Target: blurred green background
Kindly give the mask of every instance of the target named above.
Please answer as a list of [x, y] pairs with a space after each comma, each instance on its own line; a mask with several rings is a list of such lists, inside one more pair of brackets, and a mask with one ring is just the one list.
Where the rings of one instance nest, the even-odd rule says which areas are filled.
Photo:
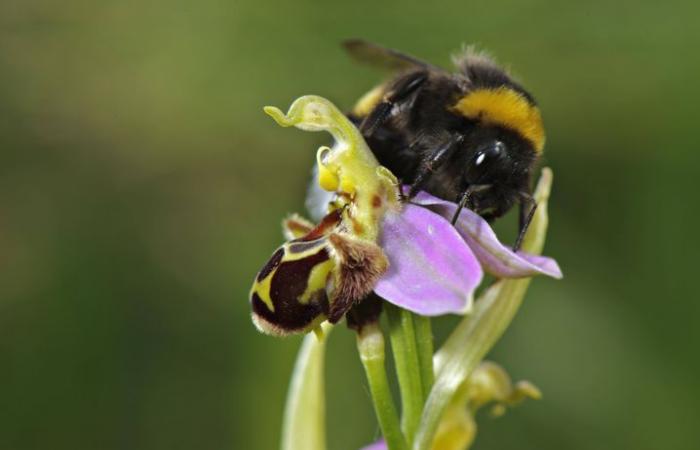
[[[691, 282], [697, 267], [699, 144], [698, 136], [700, 9], [695, 2], [582, 1], [452, 1], [410, 6], [399, 2], [358, 1], [333, 4], [316, 1], [279, 2], [203, 0], [196, 2], [2, 0], [0, 14], [0, 449], [273, 449], [277, 446], [285, 393], [299, 338], [277, 339], [257, 334], [250, 322], [246, 295], [254, 275], [281, 240], [279, 219], [288, 212], [302, 211], [304, 191], [315, 150], [326, 137], [279, 128], [260, 111], [265, 104], [286, 108], [293, 99], [309, 92], [326, 96], [345, 109], [381, 75], [351, 62], [338, 47], [340, 39], [357, 36], [402, 49], [444, 66], [463, 43], [477, 43], [508, 63], [541, 103], [548, 132], [546, 162], [556, 173], [547, 254], [557, 257], [567, 276], [563, 281], [537, 279], [519, 316], [492, 354], [516, 378], [532, 379], [546, 395], [495, 420], [482, 415], [476, 449], [700, 449], [699, 301]], [[331, 338], [328, 366], [329, 450], [356, 449], [378, 434], [353, 335], [342, 326]], [[434, 327], [443, 338], [456, 319], [440, 318]], [[507, 221], [501, 227], [506, 236], [514, 234]]]

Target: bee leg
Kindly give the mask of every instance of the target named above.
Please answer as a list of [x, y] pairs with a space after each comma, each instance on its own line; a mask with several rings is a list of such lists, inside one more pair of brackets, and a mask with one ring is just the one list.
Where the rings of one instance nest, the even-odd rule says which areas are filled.
[[513, 251], [517, 252], [520, 248], [526, 232], [534, 216], [534, 214], [537, 208], [537, 204], [533, 197], [529, 193], [521, 192], [520, 195], [520, 205], [519, 230], [519, 234], [513, 247]]
[[410, 199], [410, 198], [404, 191], [404, 187], [403, 180], [399, 179], [398, 182], [399, 200], [403, 203], [407, 203]]
[[474, 210], [475, 206], [473, 203], [474, 199], [472, 197], [473, 193], [474, 194], [490, 188], [494, 185], [488, 184], [479, 184], [477, 185], [469, 185], [465, 191], [461, 194], [457, 209], [451, 220], [451, 224], [455, 225], [463, 208], [467, 205], [468, 209]]
[[438, 167], [452, 155], [454, 149], [463, 141], [464, 137], [463, 135], [457, 135], [446, 141], [445, 144], [439, 147], [428, 155], [422, 162], [415, 178], [409, 190], [408, 199], [412, 199], [420, 190], [423, 186], [425, 182], [437, 167]]
[[395, 104], [407, 99], [412, 94], [418, 90], [428, 78], [428, 73], [423, 71], [418, 71], [411, 75], [404, 78], [398, 83], [387, 93], [379, 104], [375, 106], [371, 112], [362, 122], [360, 126], [360, 130], [364, 137], [371, 136], [381, 124], [385, 122]]

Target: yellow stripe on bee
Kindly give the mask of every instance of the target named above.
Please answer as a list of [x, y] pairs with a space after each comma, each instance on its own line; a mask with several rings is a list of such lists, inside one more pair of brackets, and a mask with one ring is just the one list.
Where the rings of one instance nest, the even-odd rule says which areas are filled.
[[506, 127], [516, 132], [531, 142], [536, 152], [541, 152], [544, 146], [545, 136], [540, 110], [529, 101], [526, 97], [514, 90], [506, 87], [500, 87], [495, 89], [484, 88], [475, 90], [462, 97], [453, 108], [462, 115], [473, 120], [478, 120], [486, 124], [491, 124]]
[[368, 115], [380, 101], [384, 93], [384, 84], [380, 84], [369, 91], [358, 100], [353, 108], [352, 112], [355, 116], [364, 117]]

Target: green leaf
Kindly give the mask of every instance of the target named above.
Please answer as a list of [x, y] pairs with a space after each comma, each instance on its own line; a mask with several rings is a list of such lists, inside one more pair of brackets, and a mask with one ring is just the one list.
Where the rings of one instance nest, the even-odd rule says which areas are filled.
[[286, 403], [283, 421], [281, 450], [325, 450], [326, 446], [325, 429], [325, 402], [324, 379], [325, 346], [327, 334], [333, 328], [328, 323], [324, 323], [321, 331], [315, 334], [310, 333], [305, 336], [298, 354], [291, 380]]

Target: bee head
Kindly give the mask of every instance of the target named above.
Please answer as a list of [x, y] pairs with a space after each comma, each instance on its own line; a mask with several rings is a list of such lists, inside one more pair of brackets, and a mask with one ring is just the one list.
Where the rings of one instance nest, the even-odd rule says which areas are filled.
[[465, 159], [462, 163], [463, 177], [462, 186], [495, 184], [506, 185], [521, 185], [523, 178], [527, 179], [529, 175], [529, 169], [536, 156], [531, 142], [512, 130], [498, 126], [486, 125], [474, 126], [466, 135], [462, 143], [462, 153]]
[[500, 217], [517, 201], [519, 193], [528, 192], [531, 174], [537, 154], [533, 149], [532, 143], [513, 131], [502, 127], [481, 125], [473, 127], [465, 135], [462, 145], [459, 164], [453, 170], [462, 172], [455, 174], [453, 192], [459, 193], [453, 201], [460, 202], [468, 191], [469, 200], [466, 206], [484, 217]]

